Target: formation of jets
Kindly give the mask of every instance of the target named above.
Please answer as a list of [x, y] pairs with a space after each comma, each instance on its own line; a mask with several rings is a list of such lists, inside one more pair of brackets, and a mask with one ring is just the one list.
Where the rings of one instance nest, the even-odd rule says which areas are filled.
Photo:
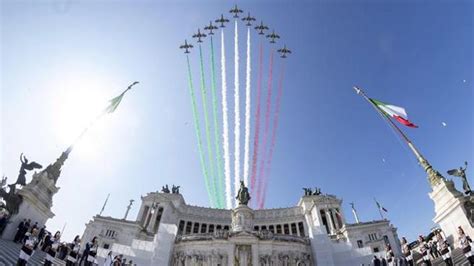
[[[259, 35], [263, 35], [270, 40], [270, 43], [276, 43], [276, 39], [280, 39], [280, 37], [273, 29], [272, 33], [265, 35], [265, 31], [270, 29], [264, 24], [262, 20], [261, 23], [255, 26], [255, 30], [257, 30]], [[205, 26], [204, 30], [208, 31], [208, 35], [214, 35], [213, 31], [218, 29], [218, 27], [223, 28], [225, 27], [225, 23], [229, 23], [229, 19], [225, 18], [222, 13], [220, 17], [214, 21], [218, 26], [212, 24], [212, 21], [210, 21], [209, 25]], [[291, 50], [289, 50], [284, 44], [284, 47], [277, 50], [281, 58], [286, 58], [288, 54], [291, 54]], [[230, 12], [235, 19], [239, 18], [239, 14], [244, 12], [235, 5], [232, 9], [229, 10], [229, 14]], [[196, 38], [198, 43], [203, 43], [202, 39], [208, 36], [204, 33], [201, 33], [200, 29], [198, 29], [197, 33], [192, 35], [193, 38]], [[244, 21], [246, 26], [252, 26], [252, 22], [257, 20], [249, 14], [241, 19]], [[184, 53], [190, 53], [189, 49], [194, 47], [192, 45], [187, 43], [185, 39], [185, 43], [178, 48], [184, 49]]]

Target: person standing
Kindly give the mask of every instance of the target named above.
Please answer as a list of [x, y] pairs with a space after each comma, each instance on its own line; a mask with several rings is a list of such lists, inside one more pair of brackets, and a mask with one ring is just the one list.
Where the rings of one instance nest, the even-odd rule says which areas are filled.
[[79, 235], [78, 235], [74, 238], [73, 242], [67, 245], [68, 253], [67, 257], [66, 258], [66, 266], [74, 266], [76, 263], [79, 255], [80, 245], [80, 240], [81, 242]]
[[122, 259], [123, 255], [121, 254], [117, 256], [116, 256], [113, 263], [113, 266], [121, 266], [122, 264]]
[[37, 237], [38, 232], [35, 228], [31, 233], [27, 233], [27, 238], [20, 251], [19, 258], [17, 262], [17, 266], [23, 266], [27, 265], [28, 262], [34, 251], [34, 249], [38, 240]]
[[443, 260], [446, 264], [448, 266], [452, 266], [454, 265], [451, 257], [451, 248], [448, 243], [447, 240], [443, 239], [443, 238], [440, 232], [437, 232], [436, 236], [437, 240], [438, 249], [441, 254]]
[[110, 250], [106, 258], [105, 259], [103, 266], [111, 266], [113, 262], [114, 258], [112, 254], [112, 250], [111, 252]]
[[21, 240], [21, 235], [24, 229], [25, 223], [26, 223], [26, 219], [24, 219], [24, 220], [20, 222], [17, 228], [17, 231], [14, 238], [14, 242], [17, 243]]
[[21, 243], [24, 243], [26, 239], [26, 234], [29, 230], [30, 229], [31, 221], [30, 219], [26, 219], [28, 220], [25, 222], [21, 232], [20, 239]]
[[432, 265], [430, 259], [430, 257], [428, 253], [429, 247], [427, 243], [422, 235], [419, 235], [418, 239], [419, 247], [419, 252], [422, 256], [423, 264], [421, 265], [430, 266]]
[[459, 237], [458, 238], [459, 244], [462, 250], [464, 255], [467, 259], [471, 266], [474, 266], [474, 253], [471, 246], [472, 244], [472, 240], [468, 235], [467, 236], [460, 225], [458, 228], [458, 233]]
[[85, 261], [85, 266], [91, 266], [97, 264], [96, 258], [98, 246], [98, 241], [96, 236], [94, 236], [91, 242], [87, 243], [89, 244], [89, 249], [86, 262]]
[[45, 259], [44, 266], [52, 266], [57, 252], [60, 244], [60, 233], [61, 232], [57, 231], [52, 239], [50, 239], [46, 245], [47, 245], [46, 250], [46, 254], [47, 252]]
[[394, 254], [391, 248], [390, 244], [386, 244], [385, 250], [386, 252], [385, 258], [388, 266], [393, 266], [394, 264]]
[[405, 237], [402, 237], [401, 244], [402, 244], [401, 249], [402, 247], [402, 252], [404, 256], [404, 258], [406, 265], [410, 266], [414, 266], [413, 257], [411, 249]]

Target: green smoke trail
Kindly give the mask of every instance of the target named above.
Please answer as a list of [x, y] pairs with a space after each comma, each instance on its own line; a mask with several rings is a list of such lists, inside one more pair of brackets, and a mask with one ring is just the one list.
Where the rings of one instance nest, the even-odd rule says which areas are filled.
[[214, 206], [220, 208], [220, 203], [218, 199], [214, 171], [214, 166], [213, 162], [214, 162], [212, 155], [212, 147], [210, 135], [210, 131], [208, 115], [207, 108], [207, 94], [205, 86], [204, 71], [204, 65], [203, 61], [202, 48], [199, 44], [200, 59], [200, 63], [201, 85], [201, 91], [203, 107], [204, 111], [205, 131], [207, 143], [208, 159], [209, 159], [210, 177], [211, 179], [210, 186], [215, 205]]
[[216, 85], [215, 60], [214, 48], [213, 43], [213, 39], [211, 35], [211, 42], [210, 40], [211, 50], [211, 77], [212, 81], [211, 84], [212, 100], [214, 127], [215, 142], [214, 142], [217, 161], [217, 174], [218, 178], [217, 182], [218, 190], [218, 197], [220, 205], [219, 208], [224, 208], [224, 201], [225, 203], [224, 195], [223, 168], [222, 158], [220, 151], [220, 136], [218, 124], [217, 113], [218, 113], [217, 108]]
[[208, 171], [205, 163], [203, 150], [202, 146], [201, 135], [201, 131], [197, 111], [196, 98], [194, 93], [194, 89], [192, 80], [191, 69], [189, 60], [189, 56], [187, 56], [188, 80], [189, 78], [189, 88], [191, 96], [192, 108], [194, 122], [198, 145], [198, 149], [200, 160], [201, 167], [204, 175], [205, 180], [205, 184], [208, 194], [212, 206], [214, 206], [214, 199], [212, 195], [209, 182]]

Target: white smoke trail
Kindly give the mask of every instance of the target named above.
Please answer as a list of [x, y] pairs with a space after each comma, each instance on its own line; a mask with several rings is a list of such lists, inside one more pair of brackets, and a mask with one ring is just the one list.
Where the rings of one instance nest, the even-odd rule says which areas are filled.
[[223, 142], [224, 164], [225, 186], [226, 201], [226, 205], [227, 209], [231, 209], [232, 207], [231, 181], [230, 164], [229, 142], [228, 121], [227, 91], [226, 74], [226, 64], [224, 38], [224, 32], [222, 29], [221, 34], [221, 67], [222, 89], [222, 103], [223, 125]]
[[[239, 188], [240, 174], [240, 104], [239, 81], [239, 59], [238, 36], [238, 23], [236, 19], [235, 22], [234, 47], [234, 100], [235, 104], [234, 105], [234, 153], [235, 160], [234, 169], [234, 190], [236, 196]], [[237, 207], [237, 200], [234, 201]]]
[[250, 50], [250, 29], [248, 26], [247, 37], [247, 50], [246, 73], [246, 88], [245, 119], [245, 131], [244, 164], [244, 172], [243, 176], [244, 178], [244, 182], [248, 187], [249, 160], [250, 153], [249, 149], [250, 145], [250, 121], [251, 109], [250, 111], [251, 103], [250, 84], [251, 72], [250, 55], [251, 57]]

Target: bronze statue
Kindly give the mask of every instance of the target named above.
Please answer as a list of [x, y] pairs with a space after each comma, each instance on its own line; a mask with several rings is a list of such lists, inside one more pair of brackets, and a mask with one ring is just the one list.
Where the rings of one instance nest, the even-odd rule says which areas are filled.
[[466, 160], [464, 170], [461, 166], [459, 169], [454, 169], [447, 171], [448, 174], [454, 176], [460, 177], [462, 179], [463, 185], [463, 189], [465, 194], [468, 195], [472, 193], [470, 186], [468, 182], [467, 177], [465, 172], [468, 164]]
[[180, 194], [179, 190], [180, 186], [178, 186], [172, 185], [172, 190], [170, 191], [174, 194]]
[[160, 191], [163, 193], [170, 193], [170, 191], [168, 185], [164, 185], [166, 186], [162, 186], [162, 190]]
[[16, 192], [16, 185], [14, 184], [10, 184], [9, 186], [8, 184], [9, 190], [8, 194], [3, 188], [0, 188], [0, 198], [4, 199], [6, 203], [6, 208], [8, 212], [12, 215], [18, 213], [20, 204], [22, 203], [23, 198], [19, 195]]
[[243, 181], [240, 181], [240, 187], [237, 194], [236, 198], [239, 202], [239, 205], [247, 205], [249, 201], [251, 198], [247, 187], [245, 187], [245, 185]]
[[41, 169], [42, 167], [41, 165], [35, 162], [34, 161], [29, 163], [28, 159], [22, 153], [20, 156], [21, 165], [18, 178], [15, 184], [22, 185], [20, 186], [25, 186], [26, 184], [26, 170], [30, 171], [36, 169]]

